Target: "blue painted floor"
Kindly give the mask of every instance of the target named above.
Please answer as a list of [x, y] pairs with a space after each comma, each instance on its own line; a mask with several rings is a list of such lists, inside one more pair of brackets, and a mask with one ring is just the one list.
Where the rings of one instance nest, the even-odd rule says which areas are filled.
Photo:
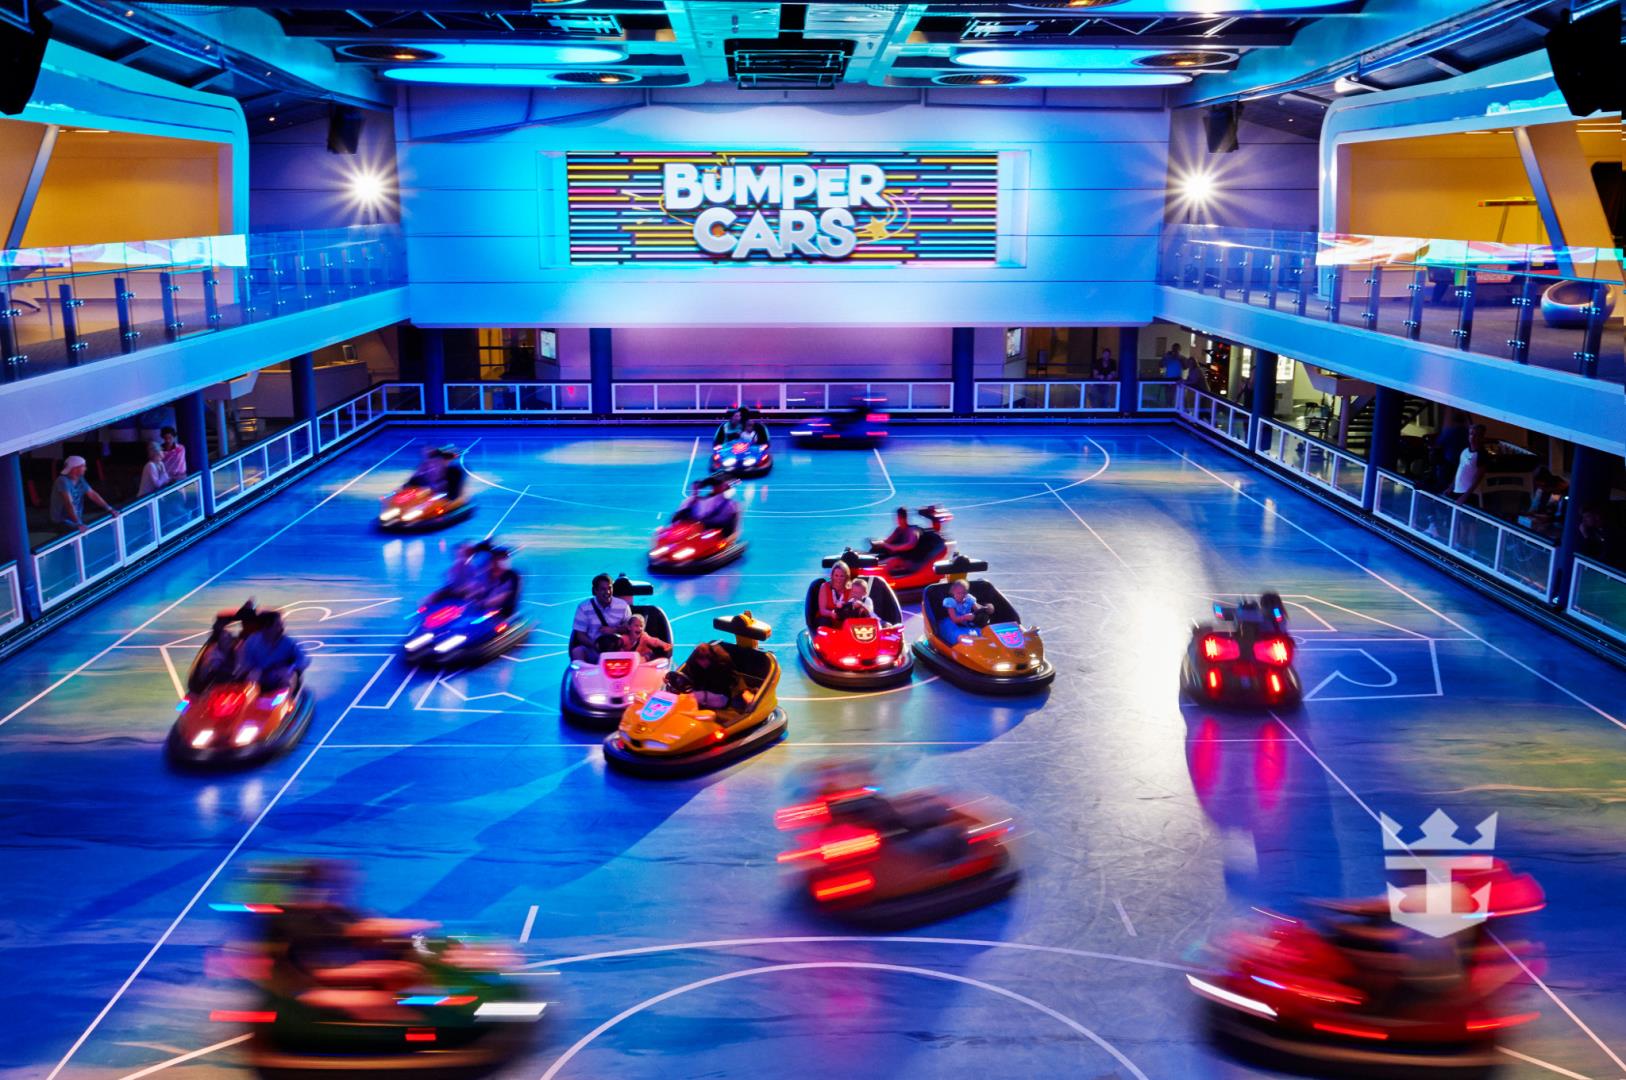
[[[606, 774], [596, 740], [561, 726], [555, 709], [570, 612], [596, 570], [640, 572], [648, 537], [695, 467], [696, 428], [616, 428], [612, 436], [497, 428], [383, 432], [0, 667], [0, 1015], [0, 1076], [211, 1076], [239, 1070], [234, 1030], [207, 1017], [239, 1000], [209, 960], [235, 925], [211, 909], [253, 859], [322, 855], [356, 862], [370, 907], [513, 941], [551, 1012], [545, 1040], [511, 1075], [538, 1077], [779, 1077], [1220, 1077], [1256, 1075], [1208, 1047], [1181, 975], [1212, 931], [1249, 906], [1382, 891], [1381, 833], [1369, 810], [1417, 824], [1437, 805], [1466, 822], [1500, 813], [1497, 852], [1544, 882], [1551, 904], [1534, 924], [1548, 951], [1544, 985], [1527, 991], [1542, 1018], [1510, 1039], [1509, 1076], [1626, 1075], [1626, 856], [1626, 676], [1175, 427], [906, 428], [881, 452], [782, 453], [773, 474], [742, 489], [750, 552], [721, 574], [659, 586], [681, 644], [709, 638], [712, 615], [747, 608], [775, 625], [791, 738], [758, 758], [695, 782], [647, 783]], [[803, 592], [821, 557], [885, 528], [895, 504], [950, 506], [951, 533], [1042, 631], [1059, 673], [1047, 697], [1001, 701], [972, 697], [918, 672], [912, 686], [863, 698], [819, 688], [800, 674], [794, 644]], [[1007, 903], [901, 936], [850, 938], [788, 903], [771, 816], [795, 768], [835, 755], [870, 757], [893, 789], [934, 785], [1001, 798], [1020, 810], [1027, 878]], [[212, 779], [171, 774], [160, 753], [183, 673], [212, 614], [247, 597], [283, 607], [311, 655], [320, 711], [304, 746], [258, 771]], [[437, 584], [453, 541], [494, 528], [517, 545], [539, 631], [520, 654], [455, 678], [413, 675], [392, 654], [418, 599]], [[1290, 602], [1309, 702], [1282, 723], [1181, 709], [1175, 678], [1189, 623], [1213, 598], [1276, 587]], [[389, 540], [369, 529], [378, 504], [431, 437], [465, 443], [482, 504], [474, 520], [441, 536]]]

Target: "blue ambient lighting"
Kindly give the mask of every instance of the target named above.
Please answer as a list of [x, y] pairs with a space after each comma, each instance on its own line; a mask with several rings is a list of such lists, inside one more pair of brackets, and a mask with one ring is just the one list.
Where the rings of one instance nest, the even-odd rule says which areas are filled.
[[1087, 72], [1071, 71], [1050, 71], [1023, 73], [1021, 86], [1025, 88], [1042, 87], [1121, 87], [1164, 86], [1184, 84], [1191, 80], [1191, 74], [1138, 71]]
[[488, 67], [454, 67], [430, 64], [385, 69], [382, 74], [385, 78], [409, 82], [469, 85], [515, 86], [556, 86], [555, 71], [541, 68]]
[[552, 66], [565, 65], [592, 65], [618, 62], [626, 58], [625, 50], [618, 47], [598, 45], [577, 45], [470, 42], [404, 42], [405, 49], [420, 50], [439, 54], [439, 60], [425, 63], [474, 66], [503, 65]]
[[963, 49], [954, 53], [953, 62], [962, 66], [1018, 70], [1115, 71], [1131, 68], [1137, 60], [1171, 51], [1166, 49], [1067, 47], [1045, 47], [1041, 48], [1009, 48]]

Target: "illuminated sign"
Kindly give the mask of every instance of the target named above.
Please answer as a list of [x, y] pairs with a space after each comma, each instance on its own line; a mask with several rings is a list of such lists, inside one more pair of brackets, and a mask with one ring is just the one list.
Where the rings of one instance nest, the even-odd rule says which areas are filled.
[[880, 152], [631, 152], [567, 155], [570, 254], [572, 264], [697, 263], [991, 264], [997, 257], [998, 153]]

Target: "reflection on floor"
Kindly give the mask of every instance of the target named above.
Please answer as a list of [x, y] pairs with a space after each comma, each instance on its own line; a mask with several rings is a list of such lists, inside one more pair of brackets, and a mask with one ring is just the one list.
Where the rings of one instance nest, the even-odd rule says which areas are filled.
[[[1497, 853], [1541, 877], [1551, 905], [1539, 919], [1554, 999], [1529, 991], [1543, 1017], [1510, 1042], [1510, 1075], [1619, 1076], [1626, 1033], [1622, 763], [1626, 677], [1174, 427], [1058, 430], [907, 428], [878, 454], [783, 452], [772, 475], [741, 487], [751, 551], [715, 576], [658, 584], [682, 646], [708, 639], [713, 615], [747, 609], [773, 625], [791, 737], [757, 758], [698, 781], [652, 784], [606, 772], [595, 740], [560, 724], [556, 708], [569, 618], [595, 571], [640, 573], [647, 539], [699, 461], [695, 431], [617, 429], [616, 436], [458, 428], [482, 501], [476, 517], [445, 535], [383, 538], [369, 528], [379, 498], [405, 474], [430, 430], [384, 432], [104, 603], [46, 642], [1, 665], [0, 848], [0, 988], [10, 1035], [0, 1046], [6, 1076], [125, 1076], [209, 1047], [164, 1075], [212, 1075], [238, 1068], [237, 1029], [207, 1019], [242, 999], [209, 958], [233, 924], [211, 908], [252, 860], [303, 854], [354, 860], [371, 907], [513, 941], [551, 1014], [542, 1045], [513, 1075], [577, 1077], [762, 1076], [917, 1077], [1252, 1076], [1208, 1046], [1181, 977], [1213, 930], [1252, 905], [1291, 910], [1308, 897], [1382, 892], [1381, 833], [1368, 808], [1416, 824], [1438, 805], [1463, 822], [1501, 814]], [[978, 699], [918, 672], [912, 685], [863, 698], [819, 688], [798, 669], [794, 645], [804, 590], [819, 558], [887, 528], [895, 505], [952, 508], [951, 533], [1043, 634], [1060, 673], [1046, 697]], [[1009, 901], [918, 932], [860, 937], [814, 920], [788, 899], [771, 818], [799, 767], [834, 756], [865, 756], [895, 789], [935, 785], [996, 796], [1020, 810], [1027, 877]], [[257, 771], [215, 777], [175, 776], [160, 761], [179, 679], [213, 613], [249, 597], [281, 606], [308, 651], [320, 708], [305, 746]], [[418, 599], [438, 583], [454, 541], [494, 529], [516, 546], [538, 632], [521, 652], [476, 671], [436, 676], [403, 668], [394, 651]], [[1175, 679], [1188, 625], [1212, 599], [1278, 588], [1301, 646], [1307, 704], [1279, 721], [1180, 707]]]

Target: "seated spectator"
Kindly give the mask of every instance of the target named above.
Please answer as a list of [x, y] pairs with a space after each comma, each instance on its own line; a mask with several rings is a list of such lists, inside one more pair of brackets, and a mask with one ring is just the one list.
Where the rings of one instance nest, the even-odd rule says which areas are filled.
[[72, 530], [85, 532], [84, 503], [87, 498], [116, 518], [118, 512], [91, 488], [85, 476], [87, 466], [84, 457], [72, 455], [67, 458], [54, 486], [50, 506], [50, 520], [65, 532]]
[[162, 446], [158, 441], [152, 441], [147, 444], [147, 460], [142, 469], [137, 497], [144, 497], [161, 489], [171, 481], [165, 467]]
[[1117, 379], [1119, 366], [1110, 348], [1105, 348], [1092, 366], [1092, 379], [1099, 381], [1108, 381]]

